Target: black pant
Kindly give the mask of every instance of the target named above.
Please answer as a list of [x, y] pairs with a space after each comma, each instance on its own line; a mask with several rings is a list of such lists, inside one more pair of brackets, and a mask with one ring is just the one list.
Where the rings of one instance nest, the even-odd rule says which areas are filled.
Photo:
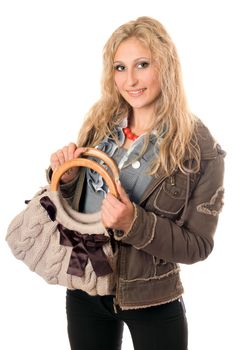
[[162, 305], [139, 309], [131, 310], [122, 310], [118, 308], [116, 313], [114, 312], [112, 296], [90, 296], [84, 292], [77, 290], [73, 291], [67, 290], [67, 304], [68, 334], [71, 347], [72, 350], [121, 350], [123, 330], [123, 324], [126, 323], [129, 328], [132, 338], [135, 350], [187, 350], [187, 325], [185, 313], [182, 301], [178, 300]]

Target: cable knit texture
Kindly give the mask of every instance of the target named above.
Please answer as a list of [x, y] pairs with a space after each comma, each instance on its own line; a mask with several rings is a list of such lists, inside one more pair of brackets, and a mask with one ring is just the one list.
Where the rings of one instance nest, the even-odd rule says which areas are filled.
[[[84, 275], [80, 277], [68, 274], [67, 272], [73, 247], [60, 245], [60, 233], [57, 227], [60, 222], [66, 229], [77, 231], [82, 234], [93, 234], [109, 236], [107, 231], [102, 224], [100, 220], [100, 212], [92, 214], [79, 213], [71, 208], [58, 192], [50, 192], [49, 187], [44, 187], [35, 195], [24, 210], [13, 219], [8, 228], [6, 240], [16, 258], [22, 260], [30, 269], [38, 274], [51, 284], [58, 284], [66, 287], [70, 289], [80, 289], [92, 295], [106, 295], [111, 293], [113, 287], [114, 279], [113, 272], [103, 276], [97, 277], [89, 258], [85, 269]], [[57, 210], [56, 219], [52, 221], [47, 212], [41, 205], [40, 200], [43, 196], [48, 196], [55, 206]], [[103, 245], [103, 251], [107, 258], [109, 264], [113, 271], [116, 271], [116, 260], [117, 252], [113, 253], [110, 241]]]

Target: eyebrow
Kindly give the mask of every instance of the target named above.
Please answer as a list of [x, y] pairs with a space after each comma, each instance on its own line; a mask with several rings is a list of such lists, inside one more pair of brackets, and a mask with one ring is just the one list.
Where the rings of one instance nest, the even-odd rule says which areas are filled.
[[[136, 59], [132, 61], [135, 63], [139, 61], [144, 59], [145, 60], [151, 60], [151, 58], [147, 57], [138, 57], [140, 58], [136, 58]], [[123, 61], [119, 60], [117, 60], [113, 62], [114, 64], [119, 63], [123, 63]]]

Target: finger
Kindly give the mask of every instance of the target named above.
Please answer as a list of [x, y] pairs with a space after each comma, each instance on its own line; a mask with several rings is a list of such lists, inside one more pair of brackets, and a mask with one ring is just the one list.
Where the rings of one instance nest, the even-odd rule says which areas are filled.
[[70, 143], [68, 146], [68, 153], [67, 157], [68, 155], [68, 160], [71, 160], [75, 158], [75, 152], [77, 148], [76, 144], [74, 143]]
[[110, 212], [107, 208], [103, 207], [102, 206], [101, 213], [101, 220], [103, 223], [105, 227], [112, 227], [114, 222], [114, 218], [111, 211]]
[[102, 208], [103, 208], [108, 211], [111, 212], [116, 212], [116, 210], [118, 206], [118, 204], [122, 204], [121, 205], [123, 204], [117, 200], [117, 202], [114, 201], [115, 197], [110, 195], [106, 197], [102, 202]]
[[110, 196], [104, 200], [103, 201], [101, 210], [104, 214], [107, 221], [111, 223], [111, 225], [115, 225], [119, 223], [119, 219], [120, 220], [124, 219], [126, 206], [121, 202], [118, 200], [113, 196]]
[[65, 162], [69, 159], [68, 156], [68, 146], [64, 146], [62, 149], [63, 156], [64, 158], [64, 162]]
[[109, 193], [108, 193], [103, 201], [104, 205], [106, 202], [106, 206], [108, 204], [112, 206], [112, 207], [116, 209], [122, 206], [122, 202], [123, 203], [120, 198], [116, 198], [113, 194]]
[[63, 150], [59, 150], [56, 152], [57, 156], [57, 157], [59, 161], [59, 165], [60, 165], [64, 164], [65, 160], [65, 156], [63, 152]]
[[128, 196], [125, 190], [124, 189], [121, 185], [120, 181], [119, 181], [115, 184], [117, 185], [117, 189], [119, 196], [120, 199], [122, 203], [126, 204], [130, 201]]
[[58, 167], [59, 167], [60, 164], [59, 161], [58, 157], [56, 153], [55, 153], [51, 155], [50, 161], [50, 165], [52, 169], [53, 170]]
[[86, 152], [87, 148], [83, 147], [80, 147], [76, 149], [74, 153], [74, 157], [77, 158], [83, 153]]

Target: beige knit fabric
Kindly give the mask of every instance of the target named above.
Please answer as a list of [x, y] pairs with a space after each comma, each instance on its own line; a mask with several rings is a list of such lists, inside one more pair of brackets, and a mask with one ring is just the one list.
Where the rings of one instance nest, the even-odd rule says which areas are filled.
[[[97, 277], [89, 260], [85, 269], [85, 273], [83, 277], [74, 276], [67, 274], [72, 248], [60, 245], [59, 240], [60, 234], [57, 228], [57, 224], [60, 223], [68, 229], [77, 231], [81, 233], [98, 234], [109, 235], [100, 220], [100, 212], [92, 214], [85, 214], [74, 211], [59, 194], [59, 192], [50, 192], [49, 187], [44, 187], [34, 196], [25, 209], [13, 219], [8, 228], [6, 240], [16, 258], [22, 260], [30, 269], [38, 274], [51, 284], [58, 284], [66, 287], [70, 289], [80, 289], [92, 295], [107, 295], [111, 293], [114, 281], [114, 273], [109, 274], [105, 276]], [[54, 222], [50, 220], [46, 210], [40, 205], [40, 198], [44, 196], [48, 196], [57, 208], [56, 220]], [[113, 271], [116, 271], [116, 263], [117, 251], [113, 255], [111, 244], [107, 243], [102, 247], [108, 259], [109, 263]]]

